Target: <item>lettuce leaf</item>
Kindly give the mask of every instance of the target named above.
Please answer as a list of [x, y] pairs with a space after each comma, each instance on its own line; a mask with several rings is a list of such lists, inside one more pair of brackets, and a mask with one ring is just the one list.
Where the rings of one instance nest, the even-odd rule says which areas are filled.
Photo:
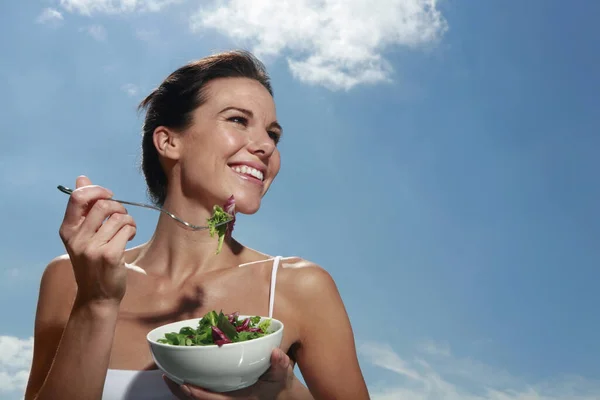
[[[215, 205], [213, 208], [213, 215], [207, 221], [210, 236], [212, 237], [216, 234], [218, 237], [218, 243], [217, 247], [216, 254], [219, 254], [222, 248], [223, 242], [228, 229], [228, 225], [233, 223], [234, 216], [226, 212], [219, 206]], [[217, 226], [219, 224], [228, 221], [232, 220], [231, 222]]]

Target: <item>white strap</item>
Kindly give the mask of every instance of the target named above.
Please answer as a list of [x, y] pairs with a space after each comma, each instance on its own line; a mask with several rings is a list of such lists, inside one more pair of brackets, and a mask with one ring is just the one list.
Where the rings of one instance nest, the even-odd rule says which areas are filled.
[[271, 278], [270, 290], [269, 299], [269, 318], [272, 318], [274, 305], [275, 295], [276, 280], [277, 272], [279, 265], [281, 257], [280, 256], [276, 256], [274, 260]]

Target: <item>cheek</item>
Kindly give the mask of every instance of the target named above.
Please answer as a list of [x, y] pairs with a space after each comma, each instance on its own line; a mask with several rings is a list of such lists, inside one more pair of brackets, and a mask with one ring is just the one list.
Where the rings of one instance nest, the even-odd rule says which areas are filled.
[[273, 179], [276, 177], [280, 170], [281, 165], [281, 161], [280, 154], [278, 150], [276, 150], [274, 154], [273, 154], [269, 163], [269, 167], [268, 167], [273, 178]]
[[196, 157], [201, 154], [207, 158], [215, 157], [218, 159], [231, 157], [245, 146], [245, 139], [244, 135], [228, 126], [221, 125], [217, 125], [203, 131], [202, 134], [194, 138], [193, 143], [189, 143], [189, 151], [193, 153]]
[[217, 135], [212, 136], [214, 141], [213, 145], [217, 148], [223, 149], [224, 152], [232, 154], [236, 152], [246, 144], [246, 138], [239, 132], [230, 129], [226, 129], [221, 132]]

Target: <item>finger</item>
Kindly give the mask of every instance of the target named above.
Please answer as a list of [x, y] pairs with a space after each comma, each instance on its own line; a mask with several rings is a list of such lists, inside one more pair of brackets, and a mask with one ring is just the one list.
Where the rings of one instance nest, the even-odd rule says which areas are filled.
[[271, 357], [271, 365], [269, 369], [259, 378], [259, 380], [269, 382], [284, 382], [288, 379], [291, 379], [293, 376], [293, 370], [291, 367], [291, 360], [281, 349], [277, 348], [272, 351]]
[[183, 392], [183, 391], [179, 385], [164, 375], [163, 374], [163, 379], [171, 392], [180, 400], [184, 400], [192, 398], [191, 396]]
[[121, 256], [125, 250], [128, 242], [135, 237], [136, 228], [130, 225], [125, 225], [116, 233], [112, 240], [105, 244], [104, 246], [107, 250], [113, 254], [117, 254]]
[[127, 214], [127, 211], [123, 205], [114, 201], [103, 199], [101, 199], [96, 201], [80, 226], [79, 233], [80, 237], [86, 239], [92, 237], [101, 227], [104, 221], [116, 213], [123, 214]]
[[[192, 385], [188, 384], [181, 385], [181, 390], [185, 393], [190, 393], [188, 398], [192, 398], [198, 400], [231, 400], [235, 397], [228, 396], [218, 393], [212, 392], [208, 390]], [[238, 396], [234, 398], [239, 398]]]
[[81, 186], [73, 191], [69, 198], [63, 222], [68, 225], [78, 226], [86, 215], [96, 200], [103, 199], [107, 199], [112, 197], [113, 193], [108, 189], [95, 185], [88, 185], [86, 186]]
[[76, 188], [92, 185], [92, 184], [91, 180], [87, 177], [83, 175], [81, 176], [79, 176], [76, 180]]
[[115, 236], [125, 225], [129, 225], [136, 228], [136, 224], [132, 216], [128, 214], [117, 213], [113, 213], [108, 219], [105, 223], [103, 223], [94, 236], [93, 241], [99, 245], [103, 245], [112, 240]]

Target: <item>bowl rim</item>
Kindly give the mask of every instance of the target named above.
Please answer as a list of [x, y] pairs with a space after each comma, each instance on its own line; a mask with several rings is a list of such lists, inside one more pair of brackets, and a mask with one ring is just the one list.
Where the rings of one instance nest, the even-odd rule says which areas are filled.
[[[219, 346], [215, 344], [211, 345], [195, 346], [178, 346], [161, 343], [154, 340], [150, 339], [150, 335], [157, 330], [172, 324], [184, 323], [190, 321], [198, 321], [202, 319], [201, 317], [192, 318], [173, 322], [159, 326], [149, 331], [146, 336], [147, 342], [154, 346], [156, 346], [173, 349], [187, 350], [192, 349], [209, 349], [218, 348]], [[241, 342], [227, 343], [219, 347], [221, 348], [226, 347], [231, 347], [234, 345], [239, 345], [246, 344], [250, 342], [256, 342], [260, 341], [283, 331], [284, 327], [284, 323], [280, 320], [271, 317], [259, 316], [263, 319], [270, 319], [280, 324], [280, 327], [276, 330], [267, 335], [257, 338]], [[254, 317], [257, 315], [241, 315], [240, 313], [239, 318], [247, 318]]]

